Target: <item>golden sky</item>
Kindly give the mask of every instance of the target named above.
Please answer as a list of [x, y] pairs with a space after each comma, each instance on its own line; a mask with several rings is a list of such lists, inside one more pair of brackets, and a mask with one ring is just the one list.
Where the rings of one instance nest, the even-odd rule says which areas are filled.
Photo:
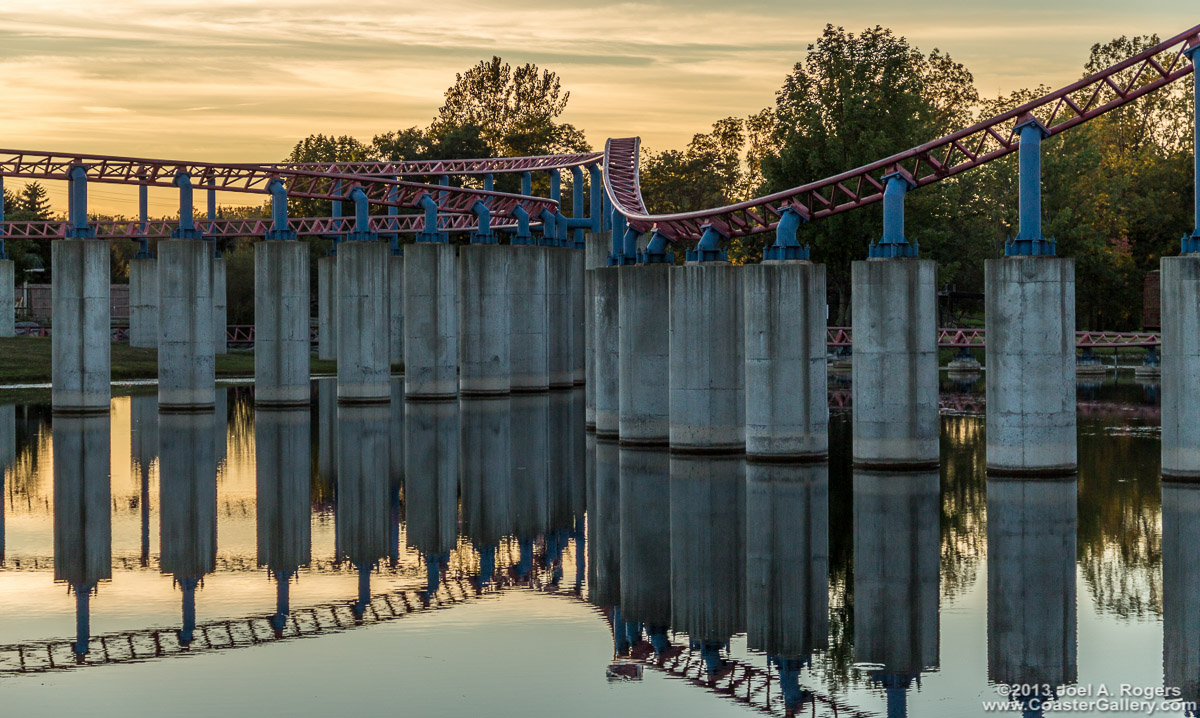
[[[595, 148], [610, 136], [640, 135], [650, 148], [677, 147], [721, 117], [748, 114], [770, 104], [785, 75], [828, 22], [855, 31], [877, 24], [890, 27], [925, 51], [940, 48], [968, 66], [985, 96], [1042, 83], [1057, 87], [1079, 77], [1090, 46], [1122, 34], [1172, 35], [1200, 22], [1195, 0], [1162, 0], [1152, 5], [1104, 0], [978, 2], [974, 0], [815, 2], [713, 2], [706, 0], [639, 2], [517, 2], [356, 0], [4, 0], [0, 7], [0, 147], [218, 161], [265, 162], [282, 160], [296, 140], [311, 133], [351, 134], [368, 141], [375, 133], [429, 123], [455, 74], [496, 53], [511, 63], [533, 62], [559, 73], [572, 98], [563, 119], [582, 128]], [[120, 187], [95, 187], [93, 210], [134, 212], [136, 205]], [[152, 192], [152, 214], [168, 211], [173, 204], [168, 191]], [[50, 187], [56, 206], [66, 197], [62, 188]]]

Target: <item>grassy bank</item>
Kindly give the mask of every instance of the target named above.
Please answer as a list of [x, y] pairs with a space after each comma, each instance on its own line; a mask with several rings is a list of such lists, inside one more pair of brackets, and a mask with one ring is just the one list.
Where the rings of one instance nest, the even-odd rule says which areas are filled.
[[[25, 337], [0, 338], [0, 385], [11, 384], [45, 383], [51, 381], [51, 342], [50, 338]], [[126, 344], [114, 343], [111, 347], [111, 374], [114, 381], [141, 379], [152, 379], [157, 377], [157, 353], [155, 349], [132, 348]], [[254, 354], [248, 351], [238, 351], [216, 357], [215, 373], [218, 378], [254, 377]], [[314, 357], [311, 361], [311, 371], [315, 374], [331, 374], [336, 372], [336, 363], [332, 361], [321, 361]]]

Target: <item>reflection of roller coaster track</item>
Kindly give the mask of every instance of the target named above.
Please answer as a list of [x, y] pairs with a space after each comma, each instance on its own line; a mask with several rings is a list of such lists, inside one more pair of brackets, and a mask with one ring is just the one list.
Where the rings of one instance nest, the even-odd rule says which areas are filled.
[[645, 209], [638, 177], [639, 138], [611, 139], [605, 149], [605, 183], [614, 206], [637, 231], [658, 229], [672, 240], [699, 240], [705, 225], [711, 225], [726, 237], [746, 236], [773, 230], [786, 209], [794, 210], [809, 221], [869, 205], [882, 200], [886, 175], [900, 171], [918, 187], [932, 184], [1011, 153], [1019, 147], [1018, 126], [1034, 115], [1053, 136], [1122, 106], [1190, 74], [1194, 68], [1183, 52], [1190, 45], [1200, 44], [1200, 25], [1130, 58], [1043, 97], [952, 134], [833, 177], [724, 207], [666, 215], [652, 215]]
[[[1088, 400], [1081, 400], [1076, 401], [1076, 413], [1082, 416], [1118, 416], [1128, 418], [1139, 418], [1156, 421], [1161, 419], [1161, 407], [1156, 405], [1135, 405], [1127, 402]], [[957, 414], [984, 414], [986, 409], [985, 397], [981, 394], [968, 394], [940, 393], [939, 398], [940, 411]], [[852, 391], [835, 388], [829, 392], [829, 406], [834, 409], [852, 408]]]

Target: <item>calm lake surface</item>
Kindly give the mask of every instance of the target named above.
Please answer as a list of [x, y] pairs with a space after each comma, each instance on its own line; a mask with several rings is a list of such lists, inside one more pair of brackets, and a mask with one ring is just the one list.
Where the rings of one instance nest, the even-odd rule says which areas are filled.
[[[1035, 698], [1077, 699], [1081, 692], [1175, 689], [1195, 700], [1200, 679], [1200, 486], [1162, 484], [1159, 475], [1158, 387], [1121, 374], [1121, 380], [1079, 384], [1079, 477], [1027, 482], [986, 478], [982, 382], [943, 380], [941, 471], [904, 475], [854, 471], [850, 464], [849, 385], [831, 374], [831, 455], [828, 464], [784, 466], [620, 448], [585, 434], [583, 391], [444, 404], [393, 402], [389, 408], [336, 407], [333, 380], [315, 381], [311, 410], [255, 412], [249, 385], [220, 389], [216, 415], [159, 415], [154, 393], [115, 397], [109, 417], [52, 417], [48, 404], [0, 405], [0, 460], [4, 465], [0, 540], [0, 703], [4, 715], [361, 716], [391, 715], [590, 716], [675, 715], [981, 716], [1008, 683], [1036, 685]], [[1134, 706], [1125, 711], [1075, 710], [1074, 715], [1144, 715]]]

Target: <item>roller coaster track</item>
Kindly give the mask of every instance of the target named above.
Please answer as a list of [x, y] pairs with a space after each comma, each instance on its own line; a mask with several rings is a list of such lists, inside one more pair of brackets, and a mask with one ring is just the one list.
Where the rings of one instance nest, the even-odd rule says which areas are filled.
[[697, 241], [708, 224], [727, 237], [746, 236], [774, 230], [784, 210], [791, 208], [810, 221], [866, 206], [882, 200], [885, 185], [884, 176], [900, 171], [918, 187], [929, 185], [1004, 156], [1016, 150], [1020, 143], [1016, 127], [1036, 116], [1054, 136], [1155, 91], [1193, 72], [1193, 66], [1184, 53], [1188, 47], [1200, 45], [1199, 25], [1104, 70], [1033, 101], [936, 140], [846, 172], [791, 189], [723, 207], [682, 213], [655, 215], [645, 209], [638, 177], [640, 138], [611, 139], [606, 145], [604, 159], [604, 184], [615, 209], [623, 215], [634, 229], [645, 232], [656, 228], [672, 241]]
[[268, 167], [246, 164], [220, 164], [83, 154], [56, 153], [0, 149], [0, 177], [31, 179], [66, 180], [74, 168], [83, 167], [89, 182], [174, 188], [176, 175], [185, 174], [191, 177], [193, 189], [268, 194], [271, 181], [278, 179], [284, 183], [289, 197], [328, 200], [347, 200], [354, 189], [361, 188], [374, 206], [417, 207], [422, 197], [428, 195], [435, 199], [441, 211], [453, 213], [470, 213], [477, 200], [486, 205], [493, 215], [507, 217], [519, 206], [532, 217], [538, 217], [543, 210], [557, 211], [557, 202], [547, 198], [409, 182], [390, 178]]
[[262, 167], [350, 175], [377, 176], [421, 176], [501, 174], [569, 169], [593, 165], [604, 159], [604, 153], [577, 153], [526, 157], [508, 157], [477, 159], [430, 160], [383, 162], [312, 162], [267, 164]]

